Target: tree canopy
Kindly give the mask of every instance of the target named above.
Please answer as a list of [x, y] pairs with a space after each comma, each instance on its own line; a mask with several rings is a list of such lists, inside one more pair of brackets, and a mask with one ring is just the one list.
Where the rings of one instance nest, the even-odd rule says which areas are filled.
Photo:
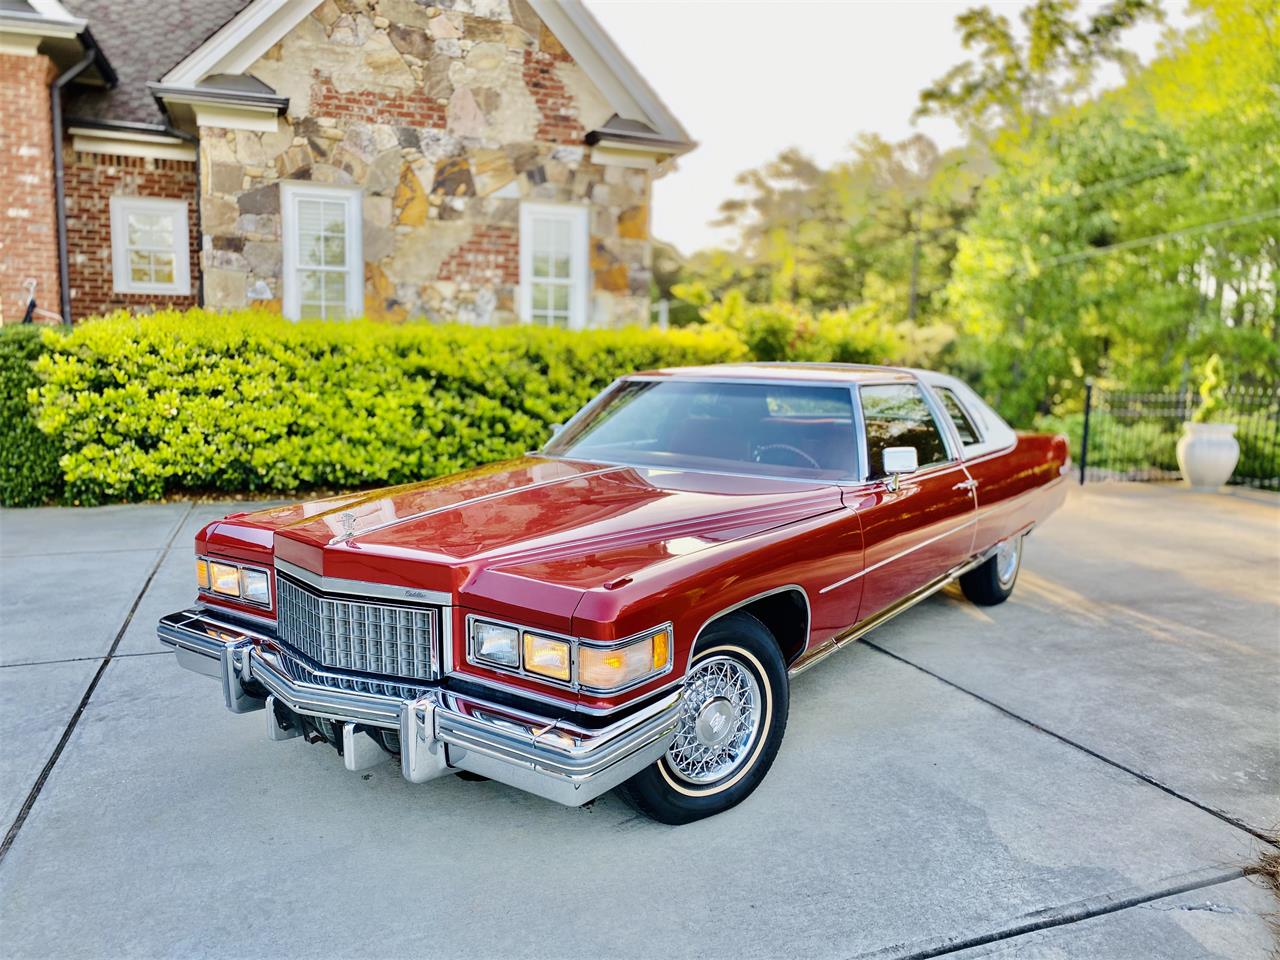
[[[1145, 391], [1185, 386], [1216, 353], [1234, 382], [1272, 380], [1280, 366], [1280, 0], [1193, 0], [1191, 27], [1166, 37], [1155, 60], [1139, 67], [1123, 45], [1127, 28], [1162, 15], [1152, 0], [1114, 0], [1082, 18], [1071, 0], [1037, 0], [1021, 13], [1021, 28], [986, 7], [967, 10], [955, 19], [965, 48], [974, 54], [920, 93], [919, 115], [949, 115], [969, 133], [964, 147], [943, 152], [921, 134], [896, 144], [865, 134], [854, 141], [849, 159], [824, 169], [795, 149], [737, 179], [738, 194], [721, 207], [721, 220], [738, 238], [732, 248], [699, 252], [683, 264], [672, 290], [707, 311], [731, 292], [744, 303], [786, 305], [771, 322], [807, 311], [896, 331], [894, 342], [935, 345], [929, 361], [972, 378], [1016, 423], [1078, 406], [1086, 376]], [[1100, 93], [1095, 87], [1099, 69], [1117, 63], [1125, 70], [1123, 84]], [[904, 327], [933, 332], [918, 337]]]

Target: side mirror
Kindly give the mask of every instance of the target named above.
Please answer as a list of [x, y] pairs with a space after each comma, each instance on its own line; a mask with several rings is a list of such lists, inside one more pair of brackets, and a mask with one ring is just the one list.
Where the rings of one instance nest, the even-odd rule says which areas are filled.
[[889, 490], [894, 491], [898, 490], [900, 475], [914, 473], [919, 468], [917, 451], [914, 447], [904, 446], [885, 448], [882, 453], [882, 461], [884, 472], [889, 476]]

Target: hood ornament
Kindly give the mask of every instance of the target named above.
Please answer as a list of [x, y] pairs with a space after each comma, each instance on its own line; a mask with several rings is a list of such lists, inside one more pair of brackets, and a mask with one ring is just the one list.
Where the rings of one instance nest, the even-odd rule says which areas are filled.
[[348, 542], [354, 537], [357, 515], [350, 511], [344, 511], [339, 515], [338, 520], [342, 527], [342, 531], [336, 539], [337, 542]]

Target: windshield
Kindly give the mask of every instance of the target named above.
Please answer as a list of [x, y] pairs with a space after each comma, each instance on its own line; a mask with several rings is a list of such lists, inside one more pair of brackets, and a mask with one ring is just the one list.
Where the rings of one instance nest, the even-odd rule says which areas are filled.
[[612, 388], [590, 414], [573, 423], [548, 443], [543, 452], [553, 456], [645, 466], [689, 468], [821, 480], [853, 479], [856, 475], [855, 444], [850, 390], [844, 387], [663, 379], [650, 381], [624, 381]]

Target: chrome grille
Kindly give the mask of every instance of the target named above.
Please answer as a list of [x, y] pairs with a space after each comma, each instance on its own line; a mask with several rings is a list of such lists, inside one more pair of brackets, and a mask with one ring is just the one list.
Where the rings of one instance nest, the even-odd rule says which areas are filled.
[[419, 685], [328, 673], [308, 665], [292, 653], [282, 649], [278, 655], [278, 665], [295, 681], [326, 686], [331, 688], [359, 693], [367, 693], [402, 700], [415, 700], [429, 687]]
[[277, 574], [278, 632], [280, 640], [323, 666], [391, 676], [430, 680], [436, 677], [436, 641], [440, 634], [440, 609], [435, 607], [391, 604], [324, 595]]

